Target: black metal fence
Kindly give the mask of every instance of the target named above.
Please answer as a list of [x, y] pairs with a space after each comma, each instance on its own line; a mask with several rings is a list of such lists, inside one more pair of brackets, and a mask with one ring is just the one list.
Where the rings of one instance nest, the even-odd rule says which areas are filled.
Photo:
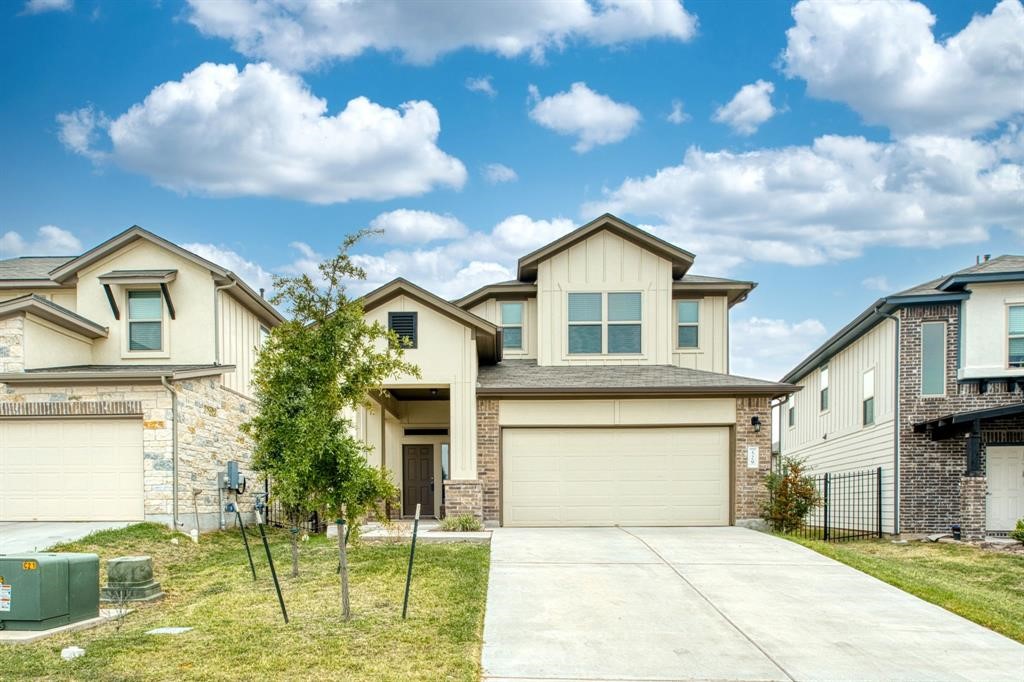
[[[289, 528], [293, 527], [292, 520], [284, 511], [282, 506], [279, 502], [272, 499], [267, 508], [265, 516], [267, 525], [282, 528]], [[308, 513], [303, 512], [299, 517], [299, 522], [297, 526], [302, 532], [315, 534], [326, 530], [326, 525], [322, 520], [320, 514], [316, 512]]]
[[813, 476], [820, 500], [818, 505], [805, 518], [805, 526], [795, 534], [803, 537], [831, 542], [839, 542], [861, 538], [882, 537], [882, 467], [868, 470], [818, 474]]

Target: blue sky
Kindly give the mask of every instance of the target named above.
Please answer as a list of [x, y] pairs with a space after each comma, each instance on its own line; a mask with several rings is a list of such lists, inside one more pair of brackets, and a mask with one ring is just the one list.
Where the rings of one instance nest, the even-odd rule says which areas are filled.
[[362, 4], [289, 9], [275, 0], [219, 2], [31, 0], [0, 9], [0, 165], [0, 256], [75, 252], [136, 223], [183, 243], [265, 287], [271, 273], [305, 271], [348, 233], [371, 224], [386, 232], [359, 247], [372, 286], [401, 275], [451, 297], [514, 273], [514, 259], [608, 209], [698, 254], [693, 272], [756, 280], [761, 286], [733, 314], [733, 372], [776, 378], [875, 298], [972, 264], [977, 254], [1020, 253], [1023, 222], [1024, 13], [1019, 0], [936, 2], [591, 2]]

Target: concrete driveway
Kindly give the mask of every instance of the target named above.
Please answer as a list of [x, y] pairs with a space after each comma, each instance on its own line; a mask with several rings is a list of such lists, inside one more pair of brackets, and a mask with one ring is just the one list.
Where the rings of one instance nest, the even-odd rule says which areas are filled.
[[491, 680], [980, 680], [1024, 680], [1024, 646], [855, 570], [785, 540], [742, 528], [580, 528], [576, 529], [499, 529], [494, 532], [483, 649], [484, 678]]
[[76, 540], [98, 530], [127, 527], [131, 522], [0, 522], [0, 554], [9, 554], [40, 551], [44, 550], [55, 544]]

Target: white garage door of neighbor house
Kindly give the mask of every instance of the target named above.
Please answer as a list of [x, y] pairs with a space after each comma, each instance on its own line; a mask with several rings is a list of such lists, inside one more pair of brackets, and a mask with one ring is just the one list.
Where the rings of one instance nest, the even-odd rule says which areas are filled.
[[142, 424], [140, 419], [20, 419], [0, 421], [0, 521], [130, 521], [143, 519], [143, 463]]
[[502, 468], [503, 494], [503, 524], [509, 526], [711, 525], [729, 525], [729, 429], [720, 427], [682, 427], [678, 428], [508, 428], [503, 431]]

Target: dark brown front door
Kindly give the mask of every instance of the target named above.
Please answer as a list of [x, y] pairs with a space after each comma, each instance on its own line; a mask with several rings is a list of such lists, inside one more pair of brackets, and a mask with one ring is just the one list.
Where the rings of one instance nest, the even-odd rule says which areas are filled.
[[434, 445], [403, 445], [403, 487], [404, 495], [403, 514], [409, 516], [414, 515], [417, 502], [421, 505], [421, 516], [434, 516], [434, 493], [433, 489], [434, 479], [433, 452]]

